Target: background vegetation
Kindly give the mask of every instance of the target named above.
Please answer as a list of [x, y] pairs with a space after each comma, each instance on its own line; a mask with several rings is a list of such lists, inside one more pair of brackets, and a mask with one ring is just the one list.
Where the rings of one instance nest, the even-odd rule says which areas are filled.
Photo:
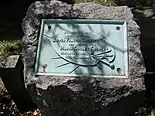
[[12, 41], [0, 41], [0, 56], [5, 57], [6, 55], [6, 57], [10, 55], [16, 54], [20, 54], [21, 52], [21, 41], [19, 40], [16, 40]]

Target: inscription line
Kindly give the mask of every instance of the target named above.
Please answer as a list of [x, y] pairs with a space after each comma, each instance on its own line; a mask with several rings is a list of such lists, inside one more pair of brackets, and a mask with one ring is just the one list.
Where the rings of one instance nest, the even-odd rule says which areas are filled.
[[70, 73], [70, 74], [76, 70], [80, 65], [77, 65]]
[[56, 68], [64, 66], [69, 64], [71, 63], [66, 63], [61, 65], [60, 65], [56, 67]]
[[61, 57], [57, 57], [55, 58], [51, 58], [51, 60], [56, 59], [61, 59]]
[[45, 36], [50, 38], [53, 39], [53, 38], [49, 36], [44, 33]]

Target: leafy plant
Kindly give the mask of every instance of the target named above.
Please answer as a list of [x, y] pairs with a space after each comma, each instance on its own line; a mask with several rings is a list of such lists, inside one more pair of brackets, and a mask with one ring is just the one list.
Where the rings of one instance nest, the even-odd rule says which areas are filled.
[[155, 116], [154, 112], [152, 110], [151, 115], [151, 116]]
[[16, 40], [12, 41], [0, 41], [0, 56], [4, 57], [7, 56], [14, 54], [20, 54], [21, 52], [21, 41], [19, 40]]

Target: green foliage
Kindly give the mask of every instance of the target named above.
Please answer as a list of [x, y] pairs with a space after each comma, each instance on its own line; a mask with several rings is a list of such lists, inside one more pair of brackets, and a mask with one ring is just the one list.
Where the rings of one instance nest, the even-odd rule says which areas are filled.
[[89, 2], [93, 2], [98, 3], [104, 5], [110, 6], [111, 5], [116, 5], [117, 0], [73, 0], [77, 3]]
[[151, 116], [155, 116], [154, 112], [152, 110], [151, 115]]
[[14, 41], [0, 41], [0, 56], [5, 57], [6, 55], [6, 57], [13, 54], [20, 54], [21, 52], [21, 41], [20, 40], [16, 40]]

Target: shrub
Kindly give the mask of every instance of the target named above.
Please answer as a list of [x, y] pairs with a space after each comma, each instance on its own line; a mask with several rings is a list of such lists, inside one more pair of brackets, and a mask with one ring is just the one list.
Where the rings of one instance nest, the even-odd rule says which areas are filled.
[[21, 52], [21, 41], [19, 40], [16, 40], [12, 41], [0, 41], [0, 56], [4, 57], [7, 56], [14, 54], [20, 54]]

